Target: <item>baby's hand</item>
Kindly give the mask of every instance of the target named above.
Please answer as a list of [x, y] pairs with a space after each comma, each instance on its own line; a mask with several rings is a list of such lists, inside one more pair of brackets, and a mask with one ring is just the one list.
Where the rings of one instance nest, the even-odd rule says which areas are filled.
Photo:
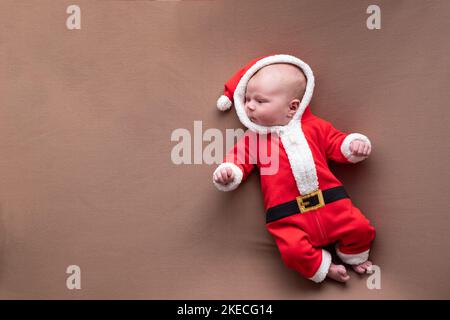
[[222, 169], [216, 172], [213, 177], [214, 177], [214, 181], [223, 185], [227, 185], [229, 183], [233, 181], [234, 177], [234, 173], [231, 168], [222, 168]]
[[350, 143], [350, 150], [352, 155], [358, 156], [362, 156], [366, 157], [370, 155], [371, 151], [371, 147], [370, 144], [367, 143], [359, 140], [355, 140]]

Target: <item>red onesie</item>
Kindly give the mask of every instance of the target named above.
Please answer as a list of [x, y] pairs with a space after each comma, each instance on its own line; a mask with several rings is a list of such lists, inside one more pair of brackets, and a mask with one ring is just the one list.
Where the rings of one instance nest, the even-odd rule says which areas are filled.
[[[338, 256], [347, 264], [360, 264], [368, 259], [370, 245], [375, 236], [375, 230], [357, 207], [352, 204], [341, 183], [330, 171], [327, 161], [331, 160], [344, 163], [357, 163], [365, 158], [352, 156], [349, 147], [352, 140], [360, 140], [371, 144], [367, 137], [358, 133], [346, 134], [337, 130], [328, 122], [312, 114], [308, 106], [311, 98], [314, 86], [314, 78], [310, 67], [298, 58], [288, 55], [274, 55], [255, 59], [233, 76], [225, 86], [225, 94], [218, 101], [218, 107], [222, 110], [227, 109], [234, 103], [238, 116], [243, 124], [249, 129], [228, 154], [216, 170], [226, 167], [233, 169], [235, 177], [232, 182], [224, 186], [213, 182], [220, 191], [231, 191], [238, 187], [256, 167], [260, 172], [260, 178], [267, 218], [267, 228], [274, 238], [283, 260], [288, 267], [296, 270], [303, 276], [318, 283], [325, 279], [331, 262], [331, 254], [322, 247], [335, 243]], [[289, 63], [301, 68], [307, 79], [307, 86], [298, 111], [292, 120], [285, 126], [264, 127], [251, 122], [245, 112], [243, 99], [248, 81], [260, 68], [273, 63]]]

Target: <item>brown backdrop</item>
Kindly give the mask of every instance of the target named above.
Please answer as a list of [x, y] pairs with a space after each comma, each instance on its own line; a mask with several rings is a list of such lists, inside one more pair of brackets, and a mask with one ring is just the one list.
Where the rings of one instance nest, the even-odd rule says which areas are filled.
[[[26, 298], [217, 299], [420, 298], [450, 298], [448, 171], [446, 166], [449, 156], [450, 45], [447, 33], [450, 27], [450, 4], [446, 1], [165, 1], [0, 1], [0, 298]], [[371, 257], [381, 269], [381, 290], [368, 290], [365, 278], [351, 272], [352, 279], [345, 286], [328, 280], [317, 286], [283, 265], [273, 241], [264, 226], [264, 215], [258, 178], [255, 174], [234, 193], [221, 193], [212, 186], [211, 177], [215, 164], [176, 165], [171, 162], [172, 131], [183, 127], [193, 133], [194, 120], [201, 120], [204, 129], [242, 128], [234, 112], [223, 114], [214, 108], [226, 80], [250, 59], [270, 53], [287, 53], [301, 57], [312, 67], [317, 79], [311, 110], [343, 131], [365, 133], [373, 142], [373, 152], [369, 160], [355, 165], [332, 165], [333, 171], [344, 184], [357, 205], [378, 229]], [[68, 31], [65, 26], [67, 6], [75, 3], [81, 7], [81, 30]], [[366, 29], [367, 8], [371, 3], [381, 6], [382, 30]], [[66, 267], [75, 264], [81, 267], [81, 290], [66, 289]]]

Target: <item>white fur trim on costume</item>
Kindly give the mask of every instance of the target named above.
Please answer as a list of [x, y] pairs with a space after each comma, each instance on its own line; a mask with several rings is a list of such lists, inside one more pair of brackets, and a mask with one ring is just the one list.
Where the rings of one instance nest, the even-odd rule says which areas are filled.
[[217, 107], [220, 111], [225, 111], [231, 108], [232, 104], [231, 100], [225, 95], [221, 95], [223, 96], [220, 96], [216, 103]]
[[[304, 111], [309, 104], [312, 97], [314, 86], [314, 75], [309, 65], [296, 57], [284, 54], [275, 55], [269, 56], [258, 61], [250, 68], [249, 68], [241, 78], [234, 92], [234, 103], [238, 117], [243, 125], [254, 132], [264, 134], [271, 132], [275, 132], [279, 133], [286, 129], [290, 124], [299, 121]], [[245, 105], [244, 107], [246, 88], [250, 79], [257, 71], [266, 66], [275, 63], [287, 63], [292, 64], [300, 68], [305, 74], [307, 81], [305, 92], [297, 111], [288, 124], [284, 126], [263, 126], [252, 122], [248, 117], [245, 111]]]
[[292, 172], [296, 182], [299, 191], [302, 196], [318, 190], [319, 186], [317, 174], [313, 156], [302, 130], [300, 121], [296, 121], [290, 125], [287, 129], [280, 133], [280, 137], [284, 148], [288, 157]]
[[327, 251], [323, 249], [322, 250], [322, 260], [321, 264], [316, 272], [313, 277], [309, 278], [311, 280], [317, 283], [322, 282], [326, 277], [328, 273], [330, 265], [331, 265], [331, 254]]
[[355, 140], [359, 140], [367, 143], [371, 146], [371, 143], [369, 139], [364, 135], [357, 133], [352, 133], [347, 136], [344, 140], [341, 146], [341, 151], [343, 155], [347, 158], [349, 162], [356, 163], [361, 161], [367, 158], [367, 156], [356, 156], [351, 154], [350, 145], [351, 142]]
[[215, 173], [223, 168], [231, 168], [234, 174], [234, 180], [226, 185], [224, 185], [220, 184], [214, 181], [213, 177], [213, 182], [217, 189], [221, 191], [231, 191], [237, 188], [241, 182], [243, 177], [243, 173], [239, 167], [233, 163], [229, 162], [224, 162], [217, 167], [213, 174], [214, 175]]
[[336, 248], [336, 252], [340, 259], [345, 263], [351, 265], [358, 265], [368, 260], [369, 254], [370, 249], [366, 251], [356, 254], [345, 254], [341, 252]]

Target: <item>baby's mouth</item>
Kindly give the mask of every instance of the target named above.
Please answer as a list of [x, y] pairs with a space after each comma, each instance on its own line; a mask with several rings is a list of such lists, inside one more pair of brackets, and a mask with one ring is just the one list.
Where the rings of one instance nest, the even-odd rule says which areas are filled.
[[250, 121], [253, 122], [257, 123], [257, 118], [253, 116], [252, 116], [248, 113], [247, 112], [247, 116]]

